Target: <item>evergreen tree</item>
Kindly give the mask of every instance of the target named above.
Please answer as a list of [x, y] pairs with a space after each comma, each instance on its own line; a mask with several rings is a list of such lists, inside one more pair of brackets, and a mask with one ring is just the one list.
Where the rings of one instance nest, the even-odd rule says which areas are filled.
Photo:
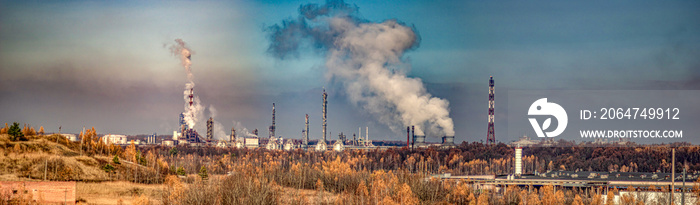
[[176, 172], [177, 175], [184, 176], [186, 175], [186, 173], [183, 167], [182, 166], [178, 167], [178, 168]]
[[22, 132], [22, 131], [19, 126], [19, 123], [15, 122], [10, 127], [8, 131], [8, 133], [11, 137], [11, 139], [12, 141], [23, 140], [24, 136], [24, 135]]
[[118, 156], [115, 155], [112, 161], [113, 161], [114, 164], [120, 164], [120, 162]]
[[203, 165], [200, 170], [198, 174], [201, 178], [202, 180], [206, 180], [208, 179], [208, 175], [206, 167]]

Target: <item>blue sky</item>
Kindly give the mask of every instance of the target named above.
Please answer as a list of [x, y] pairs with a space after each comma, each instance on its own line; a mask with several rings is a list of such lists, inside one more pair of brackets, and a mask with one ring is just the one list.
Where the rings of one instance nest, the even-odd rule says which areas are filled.
[[[305, 112], [311, 116], [311, 137], [317, 140], [320, 134], [320, 90], [325, 86], [329, 91], [329, 130], [333, 136], [357, 132], [358, 127], [370, 126], [370, 135], [382, 139], [403, 139], [404, 133], [394, 133], [359, 108], [348, 103], [340, 89], [325, 80], [324, 56], [309, 49], [302, 52], [298, 59], [279, 60], [266, 53], [269, 42], [265, 28], [298, 15], [299, 5], [324, 1], [176, 1], [172, 2], [146, 1], [105, 2], [99, 1], [59, 1], [53, 2], [3, 1], [0, 5], [0, 111], [0, 122], [18, 122], [41, 126], [51, 133], [62, 126], [64, 131], [77, 132], [84, 126], [95, 126], [100, 133], [142, 134], [155, 132], [170, 133], [177, 125], [177, 116], [183, 110], [182, 89], [186, 80], [184, 71], [165, 46], [177, 38], [183, 39], [195, 53], [192, 57], [197, 92], [204, 105], [216, 107], [218, 121], [229, 128], [237, 121], [250, 130], [257, 128], [265, 135], [270, 121], [270, 106], [274, 101], [277, 105], [278, 135], [296, 138], [300, 136]], [[496, 133], [499, 140], [510, 141], [518, 136], [506, 136], [505, 113], [507, 103], [502, 101], [508, 90], [536, 89], [597, 90], [700, 90], [700, 23], [700, 4], [696, 1], [594, 1], [579, 2], [557, 1], [408, 1], [345, 1], [359, 7], [360, 16], [374, 22], [395, 19], [415, 27], [421, 38], [420, 46], [404, 55], [404, 60], [412, 65], [408, 76], [421, 78], [432, 95], [450, 100], [451, 116], [455, 122], [457, 141], [477, 141], [485, 139], [488, 76], [495, 76], [497, 101]]]

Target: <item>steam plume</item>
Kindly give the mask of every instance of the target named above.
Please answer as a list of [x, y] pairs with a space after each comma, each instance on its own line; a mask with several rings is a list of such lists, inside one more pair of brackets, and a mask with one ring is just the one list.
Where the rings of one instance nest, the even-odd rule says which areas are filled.
[[419, 78], [408, 78], [403, 71], [411, 68], [402, 58], [404, 52], [418, 47], [420, 39], [415, 29], [395, 20], [389, 20], [379, 23], [370, 22], [359, 17], [357, 6], [347, 4], [341, 0], [328, 0], [325, 5], [309, 4], [299, 6], [299, 16], [295, 19], [288, 19], [267, 28], [271, 43], [268, 52], [281, 60], [289, 56], [298, 56], [298, 51], [303, 43], [307, 43], [326, 56], [327, 78], [336, 79], [343, 84], [349, 100], [376, 116], [380, 122], [384, 123], [397, 133], [405, 126], [416, 125], [416, 134], [423, 135], [426, 129], [431, 136], [454, 135], [453, 121], [449, 116], [449, 101], [435, 97], [428, 93]]
[[183, 95], [185, 102], [185, 111], [183, 112], [185, 121], [189, 129], [190, 128], [194, 128], [200, 120], [200, 116], [204, 109], [204, 107], [202, 106], [198, 96], [193, 96], [192, 102], [190, 105], [190, 99], [189, 95], [193, 94], [192, 92], [195, 86], [191, 69], [191, 56], [193, 53], [187, 46], [185, 42], [181, 39], [175, 39], [176, 44], [170, 46], [171, 53], [175, 56], [180, 58], [182, 66], [185, 68], [187, 76], [188, 81], [185, 85], [185, 89]]

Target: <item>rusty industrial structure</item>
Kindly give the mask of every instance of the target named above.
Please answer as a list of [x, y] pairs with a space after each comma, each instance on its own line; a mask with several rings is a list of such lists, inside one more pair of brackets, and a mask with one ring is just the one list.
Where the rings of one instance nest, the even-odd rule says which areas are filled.
[[206, 138], [207, 136], [207, 141], [209, 141], [213, 140], [213, 119], [211, 116], [207, 121], [207, 133]]

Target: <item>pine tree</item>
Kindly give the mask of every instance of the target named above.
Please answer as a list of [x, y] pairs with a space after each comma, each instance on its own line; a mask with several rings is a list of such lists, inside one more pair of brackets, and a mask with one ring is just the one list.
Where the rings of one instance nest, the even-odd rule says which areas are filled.
[[202, 180], [206, 180], [208, 179], [208, 175], [206, 167], [203, 165], [200, 169], [200, 170], [198, 174]]
[[11, 137], [11, 140], [14, 141], [22, 140], [24, 139], [24, 135], [19, 127], [19, 123], [15, 122], [14, 122], [11, 127], [9, 127], [8, 133]]
[[43, 126], [40, 126], [40, 128], [38, 134], [40, 135], [44, 135], [45, 134]]
[[112, 161], [113, 161], [114, 164], [121, 164], [119, 160], [118, 156], [115, 155]]
[[182, 166], [181, 166], [177, 168], [176, 174], [181, 176], [185, 176], [186, 174], [186, 172]]

